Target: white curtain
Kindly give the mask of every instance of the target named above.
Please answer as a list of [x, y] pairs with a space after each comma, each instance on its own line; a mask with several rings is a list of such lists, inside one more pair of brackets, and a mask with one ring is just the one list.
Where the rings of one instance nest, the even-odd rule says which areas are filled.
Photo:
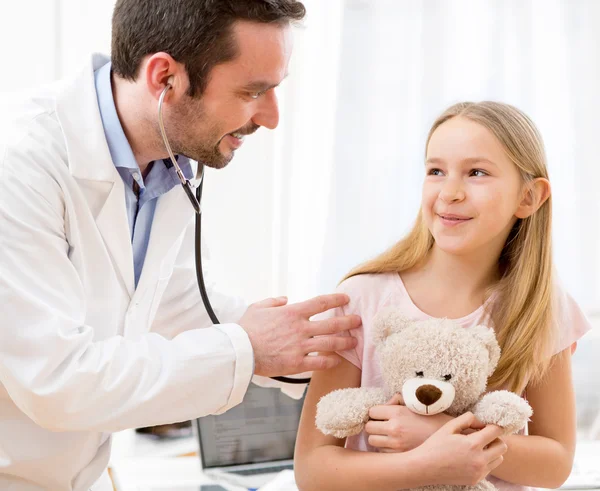
[[[518, 105], [536, 121], [545, 139], [554, 194], [554, 227], [555, 255], [558, 271], [566, 286], [590, 313], [600, 308], [600, 194], [597, 189], [597, 136], [600, 132], [600, 34], [600, 2], [592, 0], [305, 0], [309, 15], [296, 34], [296, 44], [289, 77], [280, 88], [281, 126], [273, 132], [263, 130], [247, 141], [229, 168], [207, 174], [204, 223], [212, 258], [213, 277], [219, 277], [222, 288], [253, 300], [276, 294], [288, 294], [293, 301], [331, 290], [350, 268], [394, 243], [409, 229], [419, 205], [425, 135], [435, 116], [454, 101], [496, 99]], [[110, 21], [114, 0], [25, 0], [13, 3], [0, 17], [0, 38], [4, 60], [0, 75], [0, 91], [32, 86], [57, 79], [77, 69], [91, 51], [110, 51]]]
[[[230, 169], [209, 178], [206, 212], [215, 262], [228, 286], [253, 299], [269, 294], [287, 293], [295, 300], [333, 289], [341, 277], [352, 267], [395, 242], [410, 228], [419, 206], [425, 135], [436, 116], [449, 105], [460, 100], [498, 100], [514, 104], [528, 113], [538, 125], [545, 140], [554, 195], [554, 240], [557, 269], [564, 284], [590, 314], [600, 308], [600, 193], [597, 187], [597, 140], [600, 128], [600, 34], [600, 3], [595, 0], [429, 0], [420, 2], [392, 0], [306, 1], [309, 14], [297, 38], [290, 78], [282, 89], [282, 125], [274, 132], [265, 134], [242, 151]], [[231, 208], [221, 214], [225, 195]]]
[[0, 17], [0, 47], [3, 58], [3, 65], [0, 69], [0, 92], [33, 87], [56, 80], [78, 69], [90, 53], [95, 51], [108, 53], [110, 49], [110, 21], [115, 0], [22, 0], [8, 3], [3, 8]]
[[[425, 136], [435, 117], [450, 104], [462, 100], [498, 99], [521, 107], [536, 121], [545, 139], [554, 194], [554, 236], [556, 265], [565, 285], [588, 312], [600, 314], [600, 193], [598, 189], [598, 142], [600, 129], [600, 0], [305, 0], [309, 15], [298, 31], [289, 77], [280, 88], [281, 122], [276, 131], [261, 130], [244, 144], [233, 163], [223, 171], [209, 171], [204, 194], [204, 228], [211, 252], [211, 278], [217, 278], [222, 289], [254, 301], [271, 295], [288, 294], [293, 301], [333, 290], [341, 277], [352, 267], [397, 241], [411, 226], [419, 206]], [[0, 46], [4, 59], [0, 74], [0, 92], [33, 86], [60, 78], [79, 68], [91, 51], [110, 52], [110, 21], [114, 0], [24, 0], [12, 3], [0, 16]], [[573, 368], [577, 395], [580, 438], [597, 437], [600, 390], [588, 384], [594, 379], [600, 329], [580, 344]]]

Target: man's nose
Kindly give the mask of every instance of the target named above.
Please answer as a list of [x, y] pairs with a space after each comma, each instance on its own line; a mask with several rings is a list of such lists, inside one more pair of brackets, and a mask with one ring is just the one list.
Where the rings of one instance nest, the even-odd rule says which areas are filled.
[[271, 129], [275, 129], [278, 125], [279, 121], [279, 110], [277, 97], [274, 89], [269, 89], [263, 96], [260, 101], [260, 104], [258, 110], [252, 119], [255, 124]]

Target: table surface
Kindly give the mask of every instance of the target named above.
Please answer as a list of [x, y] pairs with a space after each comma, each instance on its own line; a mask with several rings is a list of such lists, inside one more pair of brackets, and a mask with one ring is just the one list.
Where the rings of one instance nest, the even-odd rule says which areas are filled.
[[[195, 486], [216, 482], [203, 473], [197, 453], [197, 442], [194, 436], [170, 441], [153, 440], [146, 435], [140, 435], [133, 432], [122, 432], [115, 435], [110, 465], [111, 473], [117, 491], [147, 491], [147, 486], [164, 487], [176, 491], [178, 487]], [[566, 484], [581, 485], [591, 482], [577, 473], [595, 471], [596, 476], [592, 476], [592, 482], [599, 483], [597, 487], [587, 485], [586, 489], [600, 490], [600, 441], [578, 442], [574, 470]], [[296, 489], [289, 486], [285, 489]], [[240, 488], [231, 487], [232, 490]]]

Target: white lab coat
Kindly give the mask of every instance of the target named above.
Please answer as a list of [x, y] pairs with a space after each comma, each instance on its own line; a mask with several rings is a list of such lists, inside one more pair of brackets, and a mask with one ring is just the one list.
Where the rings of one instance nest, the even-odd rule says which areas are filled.
[[[25, 101], [14, 101], [0, 108], [1, 124], [0, 149], [0, 489], [15, 491], [111, 490], [105, 472], [110, 450], [110, 433], [122, 429], [175, 422], [224, 411], [241, 402], [252, 376], [253, 356], [249, 339], [241, 327], [233, 323], [212, 326], [200, 300], [195, 279], [193, 248], [193, 210], [179, 185], [159, 198], [144, 267], [136, 289], [123, 183], [110, 158], [98, 108], [92, 71], [109, 60], [96, 54], [86, 69], [71, 80], [57, 84]], [[218, 316], [225, 322], [237, 321], [246, 308], [243, 302], [209, 291]]]

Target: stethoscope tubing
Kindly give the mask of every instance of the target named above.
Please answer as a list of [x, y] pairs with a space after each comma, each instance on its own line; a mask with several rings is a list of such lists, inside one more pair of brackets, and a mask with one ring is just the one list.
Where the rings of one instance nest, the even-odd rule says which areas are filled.
[[[193, 193], [191, 183], [187, 180], [178, 164], [170, 145], [165, 129], [163, 118], [163, 104], [165, 96], [168, 91], [172, 87], [170, 83], [167, 83], [159, 98], [158, 107], [158, 121], [160, 130], [164, 145], [168, 153], [171, 162], [175, 168], [179, 179], [185, 192], [195, 211], [195, 254], [196, 276], [201, 297], [206, 310], [211, 320], [215, 324], [221, 324], [213, 309], [209, 299], [204, 280], [202, 264], [201, 245], [201, 222], [202, 214], [200, 206], [204, 181], [204, 167], [202, 163], [198, 162], [200, 174], [199, 182], [196, 188], [196, 194]], [[306, 384], [310, 382], [310, 378], [269, 377], [278, 381], [291, 384]]]

